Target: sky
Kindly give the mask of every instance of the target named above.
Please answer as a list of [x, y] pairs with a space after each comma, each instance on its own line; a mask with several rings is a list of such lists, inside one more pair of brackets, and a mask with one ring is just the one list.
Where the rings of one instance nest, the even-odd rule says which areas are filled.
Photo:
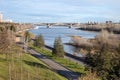
[[120, 21], [120, 0], [0, 0], [0, 13], [1, 11], [4, 15], [4, 19], [11, 19], [15, 22], [85, 22], [92, 21], [101, 22], [105, 22], [107, 20], [111, 20], [115, 22], [116, 22]]

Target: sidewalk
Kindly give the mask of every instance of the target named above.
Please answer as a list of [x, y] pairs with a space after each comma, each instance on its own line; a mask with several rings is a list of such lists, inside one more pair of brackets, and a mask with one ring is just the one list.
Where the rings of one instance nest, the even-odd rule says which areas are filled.
[[[28, 51], [31, 55], [37, 58], [46, 64], [54, 71], [65, 77], [69, 80], [78, 80], [78, 77], [81, 76], [76, 73], [72, 71], [71, 71], [57, 63], [43, 55], [39, 53], [32, 49], [27, 49], [27, 46], [24, 46], [24, 49]], [[21, 47], [22, 47], [22, 46], [21, 45]]]

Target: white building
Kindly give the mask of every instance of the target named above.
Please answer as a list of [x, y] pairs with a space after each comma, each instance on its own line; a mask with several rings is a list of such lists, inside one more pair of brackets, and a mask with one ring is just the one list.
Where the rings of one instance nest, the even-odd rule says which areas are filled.
[[3, 22], [12, 22], [12, 20], [10, 19], [6, 19], [6, 20], [1, 21]]
[[0, 12], [0, 22], [12, 22], [12, 20], [10, 19], [5, 19], [4, 21], [2, 12]]
[[0, 11], [0, 22], [4, 21], [3, 20], [3, 15]]

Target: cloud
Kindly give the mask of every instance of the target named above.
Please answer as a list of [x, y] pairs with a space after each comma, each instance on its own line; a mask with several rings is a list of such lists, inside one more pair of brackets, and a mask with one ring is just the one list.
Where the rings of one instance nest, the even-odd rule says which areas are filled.
[[120, 10], [119, 12], [120, 6], [120, 0], [86, 0], [23, 0], [25, 1], [17, 0], [0, 0], [0, 11], [1, 11], [5, 14], [5, 18], [9, 17], [18, 22], [25, 21], [33, 22], [37, 21], [54, 22], [64, 22], [68, 21], [72, 22], [78, 21], [93, 20], [103, 21], [103, 19], [105, 20], [110, 19], [115, 20], [119, 20], [116, 18], [120, 18]]

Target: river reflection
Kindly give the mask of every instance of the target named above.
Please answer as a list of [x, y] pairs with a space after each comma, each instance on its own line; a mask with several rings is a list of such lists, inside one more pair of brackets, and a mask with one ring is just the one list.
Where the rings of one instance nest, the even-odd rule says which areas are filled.
[[[94, 38], [95, 37], [97, 33], [95, 32], [91, 32], [79, 30], [77, 30], [74, 28], [70, 28], [62, 26], [55, 26], [48, 28], [44, 26], [38, 26], [37, 29], [33, 29], [29, 31], [36, 35], [41, 34], [42, 34], [45, 40], [45, 44], [50, 46], [53, 47], [53, 45], [55, 38], [60, 36], [61, 38], [63, 43], [66, 43], [72, 40], [71, 39], [69, 36], [72, 35], [80, 36], [86, 38]], [[67, 45], [64, 44], [64, 50], [69, 53], [72, 54], [77, 53], [79, 54], [76, 55], [81, 56], [83, 56], [79, 53], [78, 52], [78, 51], [75, 50], [75, 47]]]

